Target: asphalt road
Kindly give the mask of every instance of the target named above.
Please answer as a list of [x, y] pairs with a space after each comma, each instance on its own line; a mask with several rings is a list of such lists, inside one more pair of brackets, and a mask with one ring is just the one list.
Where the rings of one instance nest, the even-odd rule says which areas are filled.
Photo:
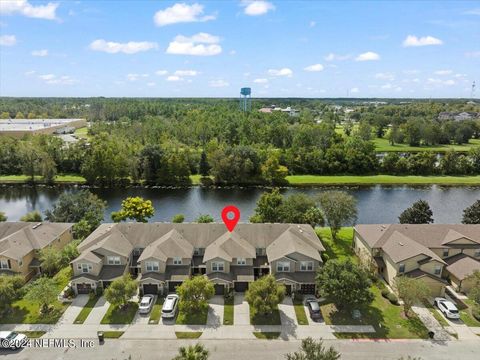
[[[444, 343], [436, 343], [428, 341], [414, 340], [378, 341], [380, 342], [368, 341], [331, 340], [323, 342], [328, 346], [332, 345], [342, 353], [342, 360], [354, 359], [359, 360], [390, 359], [397, 360], [401, 357], [419, 357], [424, 360], [448, 360], [452, 359], [471, 360], [478, 360], [480, 352], [480, 337], [478, 340], [466, 341], [452, 341]], [[108, 340], [102, 345], [98, 345], [96, 341], [93, 348], [34, 348], [24, 349], [14, 352], [0, 352], [0, 359], [57, 360], [63, 359], [118, 360], [172, 359], [177, 353], [178, 346], [197, 343], [196, 341], [176, 340]], [[285, 359], [284, 354], [298, 350], [301, 341], [235, 340], [230, 341], [220, 340], [206, 340], [201, 342], [211, 351], [210, 360], [240, 360], [247, 359], [278, 360]]]

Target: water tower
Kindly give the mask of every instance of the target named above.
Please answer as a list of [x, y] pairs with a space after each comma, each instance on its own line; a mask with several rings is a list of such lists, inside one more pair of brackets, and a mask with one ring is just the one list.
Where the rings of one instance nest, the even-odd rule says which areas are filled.
[[247, 87], [243, 87], [245, 88], [241, 88], [240, 93], [240, 109], [245, 112], [251, 110], [251, 88]]

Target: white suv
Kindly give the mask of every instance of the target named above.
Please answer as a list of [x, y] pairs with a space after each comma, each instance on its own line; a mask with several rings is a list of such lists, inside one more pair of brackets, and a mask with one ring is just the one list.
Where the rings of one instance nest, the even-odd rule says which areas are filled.
[[162, 318], [167, 319], [171, 319], [175, 318], [177, 312], [179, 299], [179, 296], [175, 294], [171, 294], [166, 297], [162, 309]]
[[458, 310], [456, 306], [452, 302], [447, 300], [447, 299], [439, 297], [435, 298], [434, 303], [445, 316], [446, 318], [451, 319], [459, 319], [460, 315]]

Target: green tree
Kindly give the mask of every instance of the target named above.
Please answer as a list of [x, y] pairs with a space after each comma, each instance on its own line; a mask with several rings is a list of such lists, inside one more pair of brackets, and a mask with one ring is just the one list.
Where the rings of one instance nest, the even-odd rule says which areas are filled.
[[279, 164], [279, 155], [275, 153], [270, 155], [265, 162], [261, 167], [261, 171], [263, 179], [268, 183], [273, 185], [278, 184], [282, 184], [287, 183], [285, 179], [288, 174], [288, 168]]
[[176, 291], [180, 298], [179, 308], [183, 311], [190, 314], [198, 312], [208, 307], [208, 300], [214, 296], [215, 292], [213, 283], [205, 276], [195, 276], [185, 281], [177, 287]]
[[111, 217], [114, 222], [118, 222], [123, 221], [129, 219], [145, 223], [155, 214], [155, 210], [151, 201], [149, 200], [145, 200], [141, 197], [128, 197], [122, 201], [121, 208], [118, 212], [112, 212]]
[[18, 298], [20, 290], [24, 284], [23, 276], [19, 275], [10, 275], [0, 274], [0, 314], [6, 309], [10, 307], [11, 303]]
[[402, 224], [424, 224], [433, 223], [434, 221], [433, 217], [433, 213], [427, 201], [422, 200], [418, 200], [409, 208], [408, 208], [401, 213], [399, 217], [399, 222]]
[[289, 360], [335, 360], [340, 359], [341, 355], [332, 347], [327, 348], [323, 345], [323, 341], [321, 339], [316, 341], [310, 337], [302, 340], [301, 347], [299, 351], [292, 353], [286, 354], [286, 359]]
[[53, 184], [55, 177], [57, 173], [56, 164], [53, 158], [46, 153], [42, 156], [40, 166], [40, 173], [42, 177], [44, 182], [48, 184]]
[[45, 247], [39, 251], [39, 258], [41, 265], [42, 271], [51, 276], [55, 274], [60, 268], [62, 261], [61, 251], [53, 247]]
[[367, 273], [362, 267], [354, 263], [349, 259], [343, 262], [336, 260], [330, 260], [324, 266], [319, 269], [316, 279], [317, 287], [321, 295], [325, 297], [334, 303], [338, 309], [343, 309], [348, 308], [353, 309], [371, 303], [375, 297], [370, 290], [371, 282]]
[[19, 150], [21, 161], [23, 174], [30, 177], [30, 182], [34, 184], [35, 176], [40, 174], [42, 165], [41, 161], [44, 154], [30, 142], [26, 141], [22, 143], [22, 144]]
[[59, 292], [57, 286], [56, 280], [52, 278], [46, 277], [40, 277], [31, 284], [28, 288], [28, 290], [25, 296], [26, 300], [40, 305], [40, 314], [47, 314], [50, 310], [53, 303], [56, 299]]
[[34, 210], [34, 211], [28, 213], [20, 218], [20, 221], [29, 222], [39, 222], [43, 221], [41, 214], [38, 210]]
[[195, 221], [197, 223], [210, 223], [214, 222], [214, 218], [211, 215], [207, 214], [200, 214]]
[[7, 221], [7, 217], [4, 212], [0, 212], [0, 222], [4, 222]]
[[342, 226], [354, 223], [357, 219], [357, 203], [355, 198], [347, 193], [342, 191], [327, 191], [320, 194], [318, 199], [320, 207], [323, 212], [325, 219], [331, 230], [332, 238], [335, 239]]
[[117, 307], [124, 307], [135, 294], [136, 294], [138, 286], [136, 281], [132, 279], [129, 274], [125, 274], [122, 278], [117, 279], [113, 281], [110, 285], [104, 292], [105, 299], [113, 305]]
[[79, 252], [77, 248], [81, 240], [75, 240], [70, 242], [63, 247], [61, 251], [61, 266], [68, 266], [70, 262], [79, 256]]
[[270, 275], [263, 276], [254, 281], [249, 284], [249, 287], [245, 294], [245, 299], [256, 311], [258, 313], [262, 315], [267, 315], [272, 313], [283, 300], [285, 296], [286, 290], [285, 286], [277, 282], [274, 276], [270, 274]]
[[89, 223], [86, 219], [81, 219], [81, 220], [74, 224], [73, 228], [72, 228], [75, 239], [83, 240], [92, 232], [92, 228]]
[[[287, 197], [280, 206], [279, 210], [280, 214], [281, 222], [288, 223], [294, 223], [299, 224], [312, 222], [316, 225], [323, 225], [324, 221], [321, 212], [316, 210], [317, 209], [314, 200], [303, 193], [293, 194]], [[309, 217], [307, 220], [307, 211]]]
[[185, 216], [182, 214], [178, 214], [174, 215], [172, 219], [172, 223], [183, 223], [185, 219]]
[[198, 344], [186, 346], [188, 347], [183, 346], [179, 348], [179, 354], [172, 359], [173, 360], [207, 360], [209, 356], [209, 351], [202, 345], [198, 343], [196, 343]]
[[477, 200], [470, 206], [465, 209], [464, 208], [462, 222], [464, 224], [480, 224], [480, 200]]
[[97, 227], [103, 219], [106, 206], [106, 202], [102, 200], [96, 195], [87, 190], [81, 190], [77, 192], [66, 192], [60, 195], [57, 201], [51, 209], [46, 211], [45, 214], [48, 221], [55, 222], [63, 222], [76, 223], [85, 220], [88, 224], [91, 231]]
[[471, 287], [469, 292], [468, 293], [469, 298], [473, 300], [476, 304], [478, 306], [480, 306], [480, 271], [475, 269], [474, 273], [467, 277], [469, 283], [471, 283]]
[[199, 165], [199, 172], [201, 176], [206, 177], [209, 175], [210, 167], [210, 166], [207, 160], [207, 156], [205, 151], [202, 151], [200, 160]]
[[367, 141], [371, 140], [372, 134], [372, 128], [368, 122], [366, 121], [360, 121], [360, 123], [357, 131], [355, 135], [362, 139], [363, 140]]
[[261, 196], [257, 202], [256, 207], [254, 211], [254, 215], [250, 219], [251, 222], [258, 223], [270, 223], [281, 222], [280, 208], [283, 202], [283, 197], [280, 193], [279, 188], [275, 188], [270, 192], [264, 192]]
[[407, 317], [410, 315], [410, 311], [413, 305], [419, 302], [425, 301], [429, 297], [431, 293], [429, 287], [423, 280], [410, 278], [406, 276], [400, 276], [395, 278], [394, 282], [394, 286], [399, 296], [403, 300], [404, 306], [404, 312]]

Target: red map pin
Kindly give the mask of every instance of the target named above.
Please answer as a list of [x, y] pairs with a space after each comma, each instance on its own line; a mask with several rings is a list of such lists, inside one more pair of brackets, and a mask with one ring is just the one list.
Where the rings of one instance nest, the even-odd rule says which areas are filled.
[[240, 210], [236, 207], [232, 205], [230, 205], [223, 208], [221, 215], [224, 222], [227, 228], [230, 232], [232, 232], [237, 224], [240, 218]]

